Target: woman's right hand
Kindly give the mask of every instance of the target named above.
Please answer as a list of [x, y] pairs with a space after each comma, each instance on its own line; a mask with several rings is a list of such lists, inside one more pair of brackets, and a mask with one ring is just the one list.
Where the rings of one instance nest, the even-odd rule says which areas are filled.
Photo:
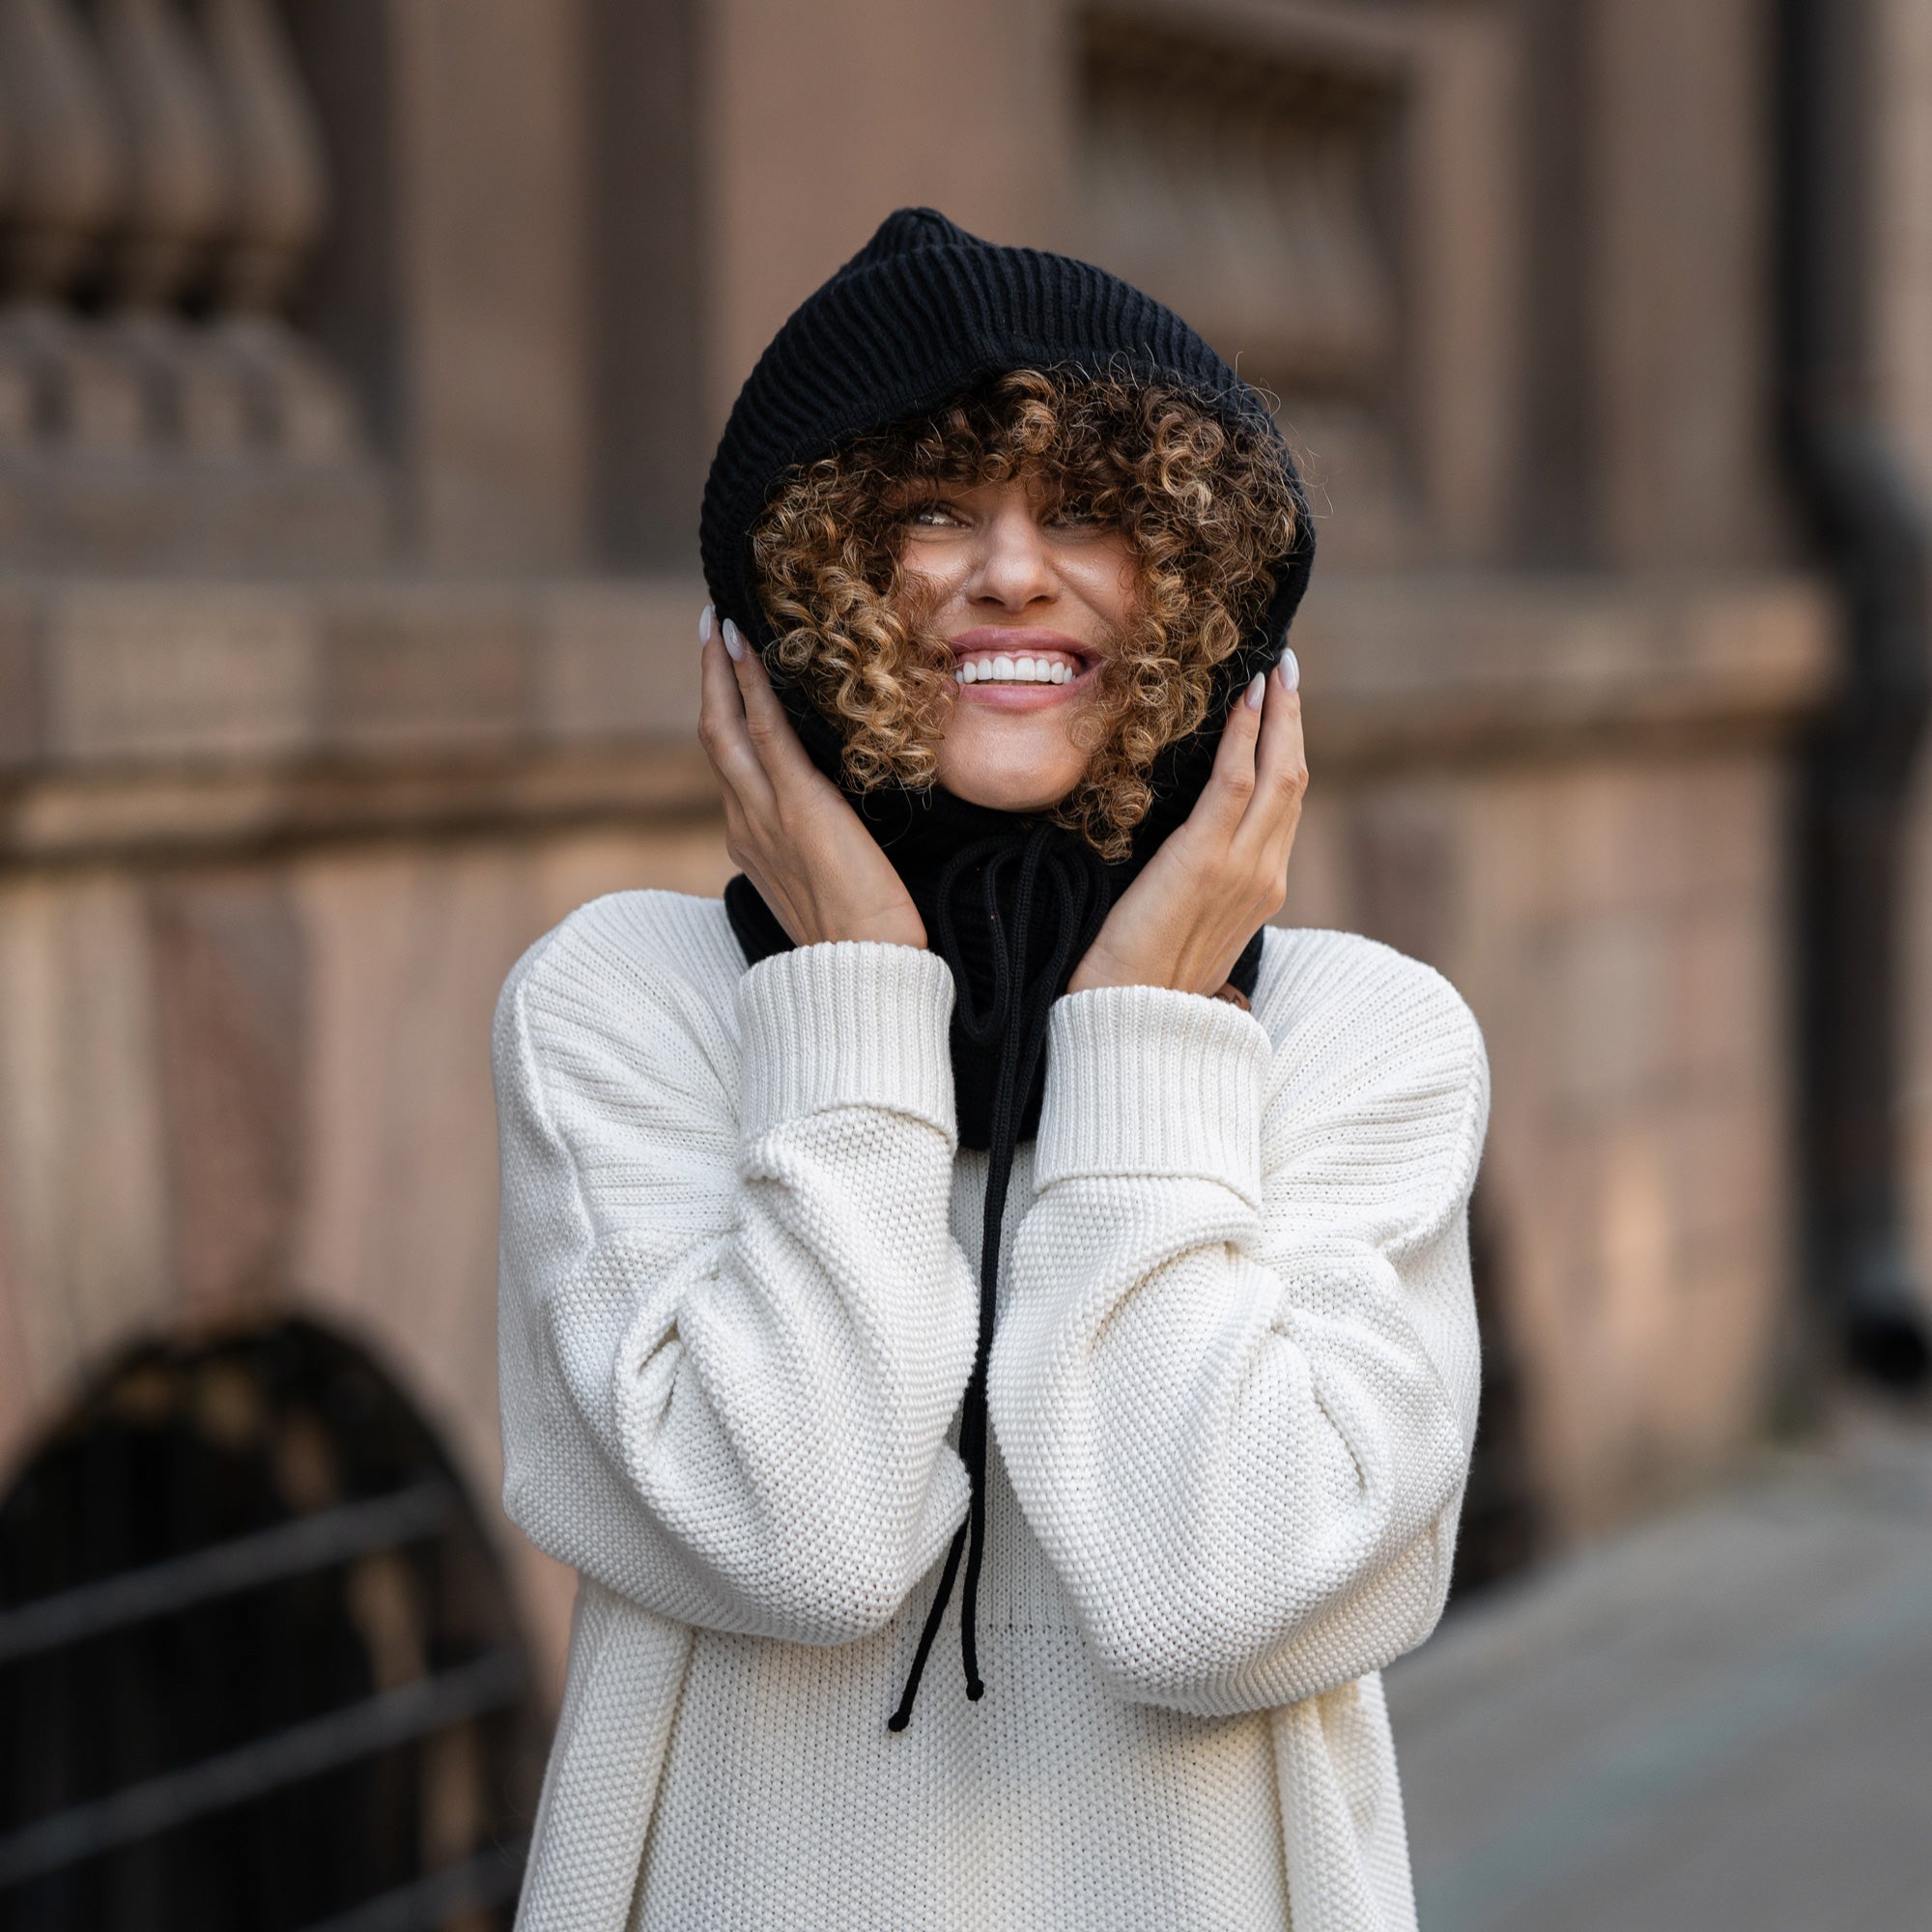
[[728, 618], [720, 626], [709, 605], [701, 615], [702, 677], [699, 738], [722, 785], [729, 854], [758, 891], [794, 943], [800, 946], [838, 940], [867, 940], [924, 949], [928, 940], [922, 921], [896, 872], [841, 793], [811, 762], [773, 692], [762, 663]]

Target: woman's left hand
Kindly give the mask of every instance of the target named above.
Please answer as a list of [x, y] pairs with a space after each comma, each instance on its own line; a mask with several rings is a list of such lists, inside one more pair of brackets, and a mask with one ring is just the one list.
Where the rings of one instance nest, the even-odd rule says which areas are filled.
[[1209, 780], [1188, 818], [1163, 844], [1109, 914], [1069, 982], [1069, 992], [1113, 985], [1147, 984], [1204, 994], [1218, 992], [1254, 931], [1282, 908], [1287, 869], [1307, 782], [1298, 680], [1292, 651], [1274, 672], [1257, 678], [1231, 711]]

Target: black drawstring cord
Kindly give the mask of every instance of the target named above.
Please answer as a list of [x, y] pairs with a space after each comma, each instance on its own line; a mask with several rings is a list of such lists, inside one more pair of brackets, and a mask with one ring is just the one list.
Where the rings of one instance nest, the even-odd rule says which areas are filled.
[[[923, 1671], [957, 1576], [962, 1549], [967, 1553], [961, 1613], [961, 1647], [969, 1700], [984, 1694], [977, 1658], [977, 1601], [984, 1549], [988, 1433], [986, 1379], [994, 1324], [1001, 1233], [1021, 1108], [1045, 1043], [1050, 1012], [1071, 964], [1090, 946], [1107, 911], [1112, 884], [1104, 865], [1087, 841], [1042, 821], [1017, 841], [1009, 837], [977, 841], [951, 858], [938, 882], [934, 938], [956, 981], [955, 1025], [971, 1044], [998, 1052], [990, 1120], [987, 1179], [982, 1226], [978, 1338], [975, 1361], [962, 1405], [959, 1449], [971, 1482], [968, 1517], [952, 1539], [897, 1709], [888, 1720], [888, 1729], [901, 1732], [909, 1722]], [[978, 864], [984, 913], [990, 928], [993, 985], [984, 1010], [977, 1009], [952, 920], [952, 894], [960, 877]], [[1055, 924], [1049, 953], [1036, 974], [1027, 972], [1035, 901], [1044, 872]], [[1016, 860], [1019, 867], [1009, 923], [1001, 918], [1000, 879]]]

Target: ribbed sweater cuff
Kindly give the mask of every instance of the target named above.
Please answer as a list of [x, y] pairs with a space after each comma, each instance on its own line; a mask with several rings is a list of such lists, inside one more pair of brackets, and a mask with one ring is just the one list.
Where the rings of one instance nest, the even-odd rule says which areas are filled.
[[1083, 991], [1059, 1000], [1051, 1016], [1048, 1073], [1035, 1162], [1037, 1186], [1080, 1177], [1131, 1176], [1208, 1178], [1222, 1182], [1258, 1208], [1261, 1195], [1260, 1132], [1264, 1079], [1271, 1047], [1263, 1026], [1232, 1004], [1162, 988], [1127, 985]]
[[875, 942], [830, 942], [769, 956], [744, 973], [736, 993], [742, 1050], [741, 1122], [746, 1138], [754, 1138], [779, 1122], [838, 1107], [876, 1107], [922, 1118], [956, 1141], [956, 1120], [949, 1037], [954, 984], [945, 962], [929, 952]]

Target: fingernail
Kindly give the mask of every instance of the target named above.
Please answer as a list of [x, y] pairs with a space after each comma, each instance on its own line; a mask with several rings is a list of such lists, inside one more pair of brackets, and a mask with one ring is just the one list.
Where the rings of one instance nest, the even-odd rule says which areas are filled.
[[1266, 678], [1264, 673], [1258, 673], [1252, 680], [1246, 692], [1246, 703], [1251, 710], [1260, 710], [1264, 701]]
[[701, 611], [698, 628], [701, 645], [708, 643], [712, 636], [714, 627], [714, 607], [708, 603]]
[[1285, 646], [1277, 670], [1283, 689], [1289, 692], [1296, 692], [1299, 686], [1299, 670], [1298, 660], [1293, 648]]
[[744, 643], [741, 636], [732, 620], [725, 618], [723, 624], [723, 639], [728, 655], [734, 662], [741, 661], [744, 655]]

